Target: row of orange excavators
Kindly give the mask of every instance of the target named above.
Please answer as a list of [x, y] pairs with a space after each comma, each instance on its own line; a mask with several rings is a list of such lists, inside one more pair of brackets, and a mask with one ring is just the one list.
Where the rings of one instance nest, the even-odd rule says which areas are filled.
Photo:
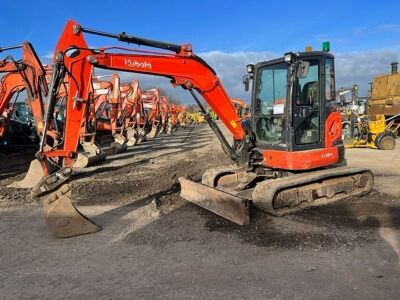
[[[2, 61], [0, 67], [20, 77], [19, 89], [28, 89], [28, 105], [37, 110], [35, 120], [41, 140], [33, 165], [38, 166], [41, 173], [32, 178], [41, 180], [32, 187], [31, 195], [41, 198], [49, 231], [56, 237], [68, 237], [96, 232], [101, 228], [78, 211], [71, 202], [70, 176], [80, 157], [84, 157], [83, 165], [90, 163], [91, 157], [101, 154], [97, 139], [101, 132], [110, 132], [113, 138], [113, 151], [119, 151], [126, 144], [134, 144], [153, 137], [158, 133], [171, 130], [172, 126], [185, 119], [182, 115], [183, 107], [168, 104], [156, 89], [141, 92], [137, 81], [123, 85], [115, 74], [109, 82], [93, 75], [94, 68], [168, 77], [174, 87], [181, 87], [192, 95], [208, 123], [220, 142], [223, 150], [236, 164], [207, 170], [203, 175], [201, 182], [193, 182], [180, 177], [181, 197], [241, 225], [249, 224], [249, 210], [253, 207], [270, 214], [280, 216], [306, 208], [329, 203], [351, 196], [368, 194], [372, 189], [374, 177], [369, 169], [347, 167], [342, 136], [341, 116], [335, 102], [335, 84], [334, 57], [328, 50], [287, 53], [281, 58], [249, 65], [243, 81], [246, 91], [252, 81], [251, 114], [242, 102], [232, 101], [214, 70], [201, 58], [195, 55], [190, 44], [180, 45], [133, 36], [125, 33], [114, 34], [87, 28], [70, 19], [66, 25], [55, 48], [52, 67], [47, 70], [40, 64], [30, 45], [25, 42], [22, 46], [33, 58], [17, 61], [10, 59]], [[153, 51], [122, 46], [88, 47], [86, 34], [157, 49]], [[233, 137], [233, 144], [229, 143], [200, 100], [199, 95], [203, 98]], [[46, 102], [42, 97], [47, 94]]]
[[[78, 151], [74, 163], [74, 168], [83, 168], [106, 159], [106, 155], [120, 153], [126, 150], [128, 146], [133, 146], [144, 141], [153, 139], [157, 134], [164, 133], [170, 134], [173, 130], [189, 123], [186, 117], [180, 117], [186, 114], [184, 106], [169, 103], [166, 96], [162, 96], [159, 89], [155, 88], [142, 91], [137, 80], [128, 83], [122, 83], [117, 72], [110, 75], [92, 76], [90, 84], [91, 91], [88, 99], [84, 100], [87, 104], [85, 112], [80, 122]], [[0, 73], [2, 77], [0, 83], [0, 140], [6, 132], [17, 102], [21, 95], [26, 95], [26, 104], [33, 118], [37, 136], [42, 137], [43, 149], [48, 150], [56, 147], [63, 142], [63, 133], [66, 117], [66, 105], [69, 84], [68, 78], [64, 78], [56, 93], [56, 100], [54, 104], [52, 121], [47, 126], [44, 133], [45, 121], [46, 99], [53, 72], [52, 66], [42, 65], [32, 45], [26, 41], [20, 45], [0, 48], [1, 52], [21, 48], [23, 57], [17, 58], [9, 55], [0, 60]], [[24, 181], [13, 184], [14, 187], [33, 188], [38, 182], [37, 178], [43, 177], [42, 167], [34, 160], [33, 164]], [[109, 76], [111, 80], [104, 80]]]

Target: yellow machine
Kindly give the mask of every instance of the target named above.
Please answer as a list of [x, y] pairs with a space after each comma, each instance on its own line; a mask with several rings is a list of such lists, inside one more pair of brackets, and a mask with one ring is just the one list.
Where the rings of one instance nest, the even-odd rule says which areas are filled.
[[375, 115], [382, 114], [388, 117], [400, 114], [400, 74], [398, 71], [398, 62], [394, 62], [390, 65], [392, 66], [391, 73], [387, 74], [378, 75], [374, 77], [371, 88], [371, 93], [368, 99], [367, 104], [367, 114], [372, 116]]
[[346, 124], [344, 124], [344, 132], [350, 132], [346, 138], [345, 136], [345, 148], [368, 148], [386, 150], [391, 150], [395, 148], [396, 142], [395, 140], [396, 136], [395, 132], [400, 128], [400, 123], [393, 128], [394, 118], [386, 120], [384, 115], [376, 115], [372, 117], [365, 115], [354, 118], [350, 118], [350, 121]]

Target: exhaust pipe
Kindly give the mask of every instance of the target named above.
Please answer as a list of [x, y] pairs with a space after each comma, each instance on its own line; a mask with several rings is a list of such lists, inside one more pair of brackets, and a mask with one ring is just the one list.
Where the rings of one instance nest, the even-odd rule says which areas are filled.
[[391, 65], [391, 74], [395, 74], [398, 73], [398, 62], [392, 62]]

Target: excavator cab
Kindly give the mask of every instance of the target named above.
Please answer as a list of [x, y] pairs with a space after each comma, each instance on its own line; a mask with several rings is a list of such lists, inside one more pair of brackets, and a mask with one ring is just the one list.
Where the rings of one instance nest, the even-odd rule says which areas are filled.
[[246, 160], [246, 167], [221, 167], [207, 170], [203, 175], [201, 183], [194, 183], [180, 177], [181, 188], [181, 196], [186, 199], [240, 225], [249, 224], [249, 204], [260, 210], [276, 216], [280, 216], [303, 209], [333, 202], [351, 195], [363, 195], [371, 191], [373, 184], [373, 174], [367, 169], [345, 167], [343, 142], [341, 138], [341, 117], [335, 106], [335, 88], [334, 55], [324, 51], [311, 51], [298, 53], [286, 53], [284, 57], [247, 66], [248, 75], [242, 79], [247, 91], [252, 80], [251, 124], [247, 130], [246, 146], [241, 145], [235, 149], [249, 154]]
[[324, 131], [326, 117], [332, 110], [334, 104], [335, 94], [334, 57], [329, 53], [316, 51], [295, 54], [289, 53], [282, 58], [255, 64], [248, 66], [249, 77], [253, 79], [252, 98], [252, 128], [256, 137], [255, 144], [257, 148], [285, 151], [298, 151], [324, 148], [325, 141]]

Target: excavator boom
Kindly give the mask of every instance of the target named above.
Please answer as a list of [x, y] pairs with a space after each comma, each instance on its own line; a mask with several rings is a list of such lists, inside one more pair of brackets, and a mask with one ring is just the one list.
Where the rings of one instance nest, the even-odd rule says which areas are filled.
[[[94, 67], [119, 71], [148, 74], [169, 77], [174, 86], [180, 86], [189, 90], [201, 106], [194, 90], [198, 92], [216, 112], [237, 141], [244, 139], [245, 132], [240, 119], [231, 103], [230, 99], [212, 68], [201, 59], [193, 54], [190, 45], [177, 45], [133, 37], [125, 34], [115, 35], [83, 28], [74, 21], [68, 21], [54, 52], [54, 66], [45, 124], [45, 135], [54, 117], [54, 110], [58, 92], [63, 82], [68, 81], [68, 86], [63, 143], [50, 149], [44, 149], [45, 136], [43, 137], [37, 157], [39, 158], [45, 174], [49, 174], [31, 191], [35, 195], [44, 197], [43, 204], [47, 212], [50, 198], [56, 201], [64, 201], [71, 194], [60, 192], [60, 188], [67, 180], [77, 156], [77, 149], [80, 133], [87, 105], [93, 91], [91, 80]], [[87, 228], [94, 228], [93, 232], [99, 229], [87, 219], [81, 218], [78, 226], [72, 225], [77, 222], [75, 210], [73, 205], [63, 206], [70, 211], [60, 210], [59, 218], [63, 219], [66, 215], [73, 216], [65, 227], [60, 228], [56, 227], [57, 210], [52, 209], [51, 223], [47, 217], [49, 230], [55, 235], [61, 237], [72, 236], [87, 233]], [[118, 47], [111, 47], [95, 49], [90, 49], [84, 37], [84, 32], [117, 39], [121, 41], [174, 51], [176, 53], [142, 51]], [[46, 160], [59, 162], [59, 170], [54, 171], [47, 168]], [[233, 151], [215, 124], [213, 128], [225, 144], [225, 149]], [[51, 207], [59, 207], [53, 203]], [[114, 53], [118, 50], [123, 53]]]

